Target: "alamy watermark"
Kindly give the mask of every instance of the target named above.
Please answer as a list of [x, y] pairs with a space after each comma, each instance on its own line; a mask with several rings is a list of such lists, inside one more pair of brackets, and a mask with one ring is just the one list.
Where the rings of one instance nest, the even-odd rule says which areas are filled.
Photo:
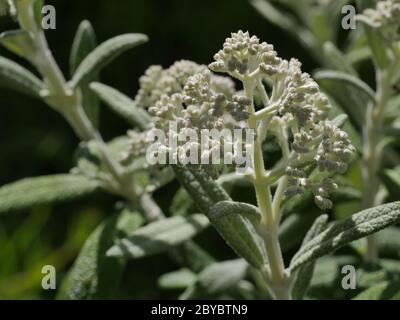
[[158, 129], [151, 130], [147, 133], [146, 140], [149, 145], [146, 151], [146, 160], [150, 165], [163, 164], [198, 165], [220, 165], [220, 164], [237, 166], [239, 170], [251, 167], [252, 151], [252, 147], [255, 136], [254, 130], [246, 128], [229, 129], [225, 128], [221, 130], [213, 129], [201, 129], [183, 128], [178, 130], [178, 123], [170, 120], [169, 125], [168, 132]]

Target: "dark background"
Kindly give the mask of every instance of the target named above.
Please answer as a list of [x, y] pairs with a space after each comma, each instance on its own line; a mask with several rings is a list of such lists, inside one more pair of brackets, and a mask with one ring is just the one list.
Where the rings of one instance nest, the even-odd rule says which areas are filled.
[[[180, 59], [189, 59], [202, 64], [210, 63], [214, 54], [220, 49], [225, 38], [239, 29], [250, 31], [264, 41], [274, 44], [280, 55], [285, 58], [296, 57], [303, 61], [305, 71], [311, 71], [317, 66], [295, 39], [291, 38], [283, 31], [269, 24], [244, 0], [130, 0], [106, 1], [59, 0], [46, 2], [55, 6], [57, 11], [57, 29], [46, 32], [51, 49], [63, 71], [67, 76], [69, 53], [76, 29], [83, 18], [91, 21], [100, 42], [119, 34], [133, 32], [145, 33], [151, 38], [149, 42], [124, 54], [102, 72], [101, 81], [118, 89], [132, 97], [136, 94], [139, 78], [149, 65], [160, 64], [165, 67]], [[19, 213], [0, 222], [0, 298], [35, 298], [52, 297], [55, 292], [44, 292], [40, 289], [41, 267], [49, 261], [56, 261], [58, 284], [72, 262], [86, 237], [106, 215], [111, 213], [116, 198], [105, 194], [100, 194], [86, 199], [60, 206], [46, 206]], [[39, 101], [4, 89], [0, 89], [0, 185], [26, 177], [68, 172], [74, 164], [73, 155], [79, 141], [62, 117]], [[173, 293], [158, 291], [157, 286], [157, 275], [175, 268], [172, 262], [159, 257], [133, 262], [125, 276], [126, 292], [131, 298], [149, 298], [174, 297]], [[124, 134], [128, 128], [125, 123], [103, 107], [101, 113], [101, 130], [106, 140]], [[211, 231], [202, 236], [207, 240], [209, 249], [220, 258], [233, 257], [231, 250]], [[166, 207], [176, 186], [174, 185], [159, 191], [156, 197]], [[0, 17], [0, 31], [17, 28], [9, 18]], [[24, 62], [0, 48], [0, 54], [11, 58], [27, 66]]]

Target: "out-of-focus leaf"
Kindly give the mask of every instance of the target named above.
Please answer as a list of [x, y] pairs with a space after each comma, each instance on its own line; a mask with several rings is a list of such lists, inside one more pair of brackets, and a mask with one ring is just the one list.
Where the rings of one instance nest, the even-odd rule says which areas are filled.
[[173, 197], [171, 205], [169, 209], [172, 215], [183, 215], [187, 214], [188, 210], [193, 206], [193, 201], [189, 194], [188, 193], [185, 188], [180, 188]]
[[395, 227], [392, 227], [385, 229], [376, 234], [376, 239], [380, 255], [383, 257], [395, 259], [400, 259], [400, 229]]
[[0, 56], [0, 86], [10, 89], [39, 98], [40, 96], [40, 91], [43, 89], [44, 85], [35, 75], [23, 67], [16, 63], [10, 60]]
[[302, 247], [293, 258], [290, 264], [290, 270], [294, 271], [303, 265], [331, 252], [353, 241], [364, 237], [383, 229], [400, 221], [400, 202], [394, 202], [365, 210], [351, 216], [350, 218], [332, 223], [329, 227]]
[[34, 46], [31, 38], [27, 32], [23, 30], [16, 30], [12, 31], [3, 32], [0, 36], [0, 44], [12, 52], [24, 58], [29, 58], [34, 50]]
[[364, 291], [355, 297], [354, 300], [400, 300], [400, 281], [396, 282], [383, 282], [372, 287]]
[[89, 79], [112, 61], [118, 56], [127, 50], [137, 46], [147, 41], [148, 39], [146, 35], [140, 34], [124, 34], [108, 40], [101, 44], [86, 57], [80, 64], [76, 70], [70, 84], [74, 88], [78, 87], [80, 83]]
[[32, 178], [28, 178], [0, 187], [0, 215], [10, 211], [26, 209], [36, 205], [55, 203], [71, 200], [93, 193], [99, 187], [99, 183], [80, 175], [62, 174], [57, 175], [45, 176]]
[[191, 271], [187, 269], [182, 269], [162, 275], [158, 280], [158, 284], [160, 288], [165, 289], [171, 289], [176, 290], [185, 289], [195, 283], [197, 278], [197, 275]]
[[151, 121], [150, 115], [142, 108], [137, 107], [133, 100], [123, 94], [117, 90], [106, 85], [99, 83], [91, 83], [90, 87], [102, 101], [108, 105], [111, 109], [126, 120], [132, 125], [137, 127], [142, 130], [144, 130], [148, 128]]
[[345, 55], [331, 42], [326, 42], [323, 46], [324, 53], [333, 69], [343, 71], [355, 76], [357, 75], [357, 73]]
[[388, 190], [390, 195], [394, 197], [396, 199], [400, 198], [400, 167], [398, 168], [392, 169], [388, 169], [383, 172], [381, 176], [381, 178]]
[[[106, 252], [118, 236], [119, 231], [123, 235], [127, 232], [132, 232], [140, 226], [143, 221], [138, 213], [130, 212], [124, 212], [119, 215], [111, 218], [101, 224], [89, 237], [86, 241], [80, 253], [62, 285], [61, 289], [58, 295], [58, 299], [100, 299], [113, 298], [116, 296], [119, 283], [125, 264], [122, 260], [106, 258]], [[120, 229], [121, 225], [124, 228]]]
[[174, 246], [178, 245], [200, 233], [209, 223], [207, 217], [201, 214], [196, 214], [186, 217], [178, 216], [169, 218], [154, 222], [136, 231], [127, 237], [122, 239], [119, 241], [107, 251], [107, 256], [112, 257], [118, 257], [131, 258], [135, 259], [160, 253], [169, 249]]
[[168, 255], [177, 263], [181, 266], [183, 266], [197, 273], [200, 272], [211, 264], [215, 262], [215, 260], [208, 252], [203, 249], [193, 241], [186, 241], [180, 245], [175, 247], [168, 251]]
[[373, 101], [375, 101], [375, 95], [373, 90], [364, 82], [358, 78], [350, 74], [338, 71], [328, 70], [320, 70], [314, 74], [314, 78], [318, 81], [320, 80], [340, 82], [345, 83], [356, 89], [367, 97]]
[[226, 293], [237, 286], [238, 282], [245, 277], [248, 266], [246, 262], [240, 258], [236, 260], [231, 260], [212, 264], [199, 274], [195, 283], [182, 294], [181, 299], [199, 299], [207, 297], [216, 297], [221, 294]]
[[[70, 72], [72, 76], [80, 64], [87, 56], [91, 52], [96, 48], [97, 44], [96, 36], [92, 26], [89, 21], [85, 20], [80, 23], [80, 24], [74, 38], [70, 55]], [[96, 95], [90, 90], [88, 86], [90, 82], [97, 81], [99, 80], [98, 74], [94, 73], [92, 77], [81, 83], [80, 88], [82, 92], [83, 106], [86, 113], [91, 121], [96, 125], [98, 124], [99, 110], [99, 101]]]
[[[314, 271], [315, 265], [315, 261], [302, 265], [298, 271], [297, 270], [296, 280], [293, 287], [292, 294], [294, 299], [298, 300], [303, 299], [306, 293], [312, 279]], [[317, 218], [303, 240], [302, 247], [305, 245], [315, 237], [321, 233], [326, 227], [328, 220], [328, 215], [322, 215]]]

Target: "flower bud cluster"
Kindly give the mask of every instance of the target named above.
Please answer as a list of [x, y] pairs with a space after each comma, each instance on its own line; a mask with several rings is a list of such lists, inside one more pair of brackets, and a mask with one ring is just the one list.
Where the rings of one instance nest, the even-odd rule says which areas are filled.
[[[140, 88], [136, 97], [135, 101], [138, 106], [148, 108], [152, 106], [164, 95], [170, 96], [176, 93], [182, 92], [188, 78], [207, 69], [206, 65], [199, 65], [191, 61], [185, 60], [176, 61], [170, 68], [164, 69], [160, 66], [156, 65], [148, 68], [143, 76], [139, 80]], [[234, 94], [234, 83], [229, 78], [213, 75], [211, 81], [211, 85], [216, 91], [221, 92], [229, 96]]]
[[281, 59], [277, 57], [277, 54], [272, 45], [262, 42], [255, 36], [250, 37], [248, 32], [239, 31], [239, 32], [231, 34], [231, 37], [226, 39], [222, 49], [214, 57], [215, 61], [209, 65], [210, 69], [216, 72], [224, 72], [240, 79], [243, 75], [250, 74], [254, 72], [260, 72], [270, 76], [276, 74], [281, 63]]
[[381, 1], [378, 1], [375, 8], [370, 9], [366, 9], [360, 17], [366, 22], [373, 27], [380, 29], [387, 38], [391, 41], [396, 41], [400, 40], [400, 0], [385, 0]]
[[[285, 60], [278, 57], [272, 46], [264, 42], [260, 43], [258, 38], [246, 32], [239, 31], [226, 40], [222, 50], [215, 55], [215, 61], [209, 65], [212, 70], [224, 72], [241, 80], [245, 83], [260, 86], [261, 80], [269, 78], [273, 84], [272, 95], [268, 105], [264, 106], [268, 111], [265, 116], [268, 124], [266, 130], [277, 137], [281, 146], [288, 146], [291, 157], [287, 156], [287, 166], [288, 185], [285, 192], [287, 196], [302, 193], [307, 189], [313, 192], [316, 204], [322, 209], [328, 209], [333, 205], [327, 196], [337, 187], [328, 176], [338, 173], [343, 173], [346, 169], [354, 149], [346, 133], [341, 130], [328, 120], [330, 105], [328, 98], [321, 92], [318, 85], [309, 75], [301, 70], [301, 64], [297, 59]], [[310, 169], [315, 167], [319, 170], [319, 179], [307, 177], [304, 168]]]

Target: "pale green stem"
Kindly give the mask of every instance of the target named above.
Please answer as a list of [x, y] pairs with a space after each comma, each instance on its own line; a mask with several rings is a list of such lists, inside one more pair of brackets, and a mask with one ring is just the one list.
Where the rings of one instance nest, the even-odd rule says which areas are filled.
[[[377, 69], [377, 83], [376, 102], [375, 104], [371, 102], [368, 106], [363, 136], [364, 142], [362, 168], [364, 188], [363, 197], [361, 203], [361, 209], [366, 209], [378, 205], [377, 200], [377, 195], [379, 190], [380, 182], [378, 171], [381, 164], [382, 156], [380, 152], [377, 152], [377, 147], [381, 140], [383, 139], [382, 130], [384, 111], [385, 107], [390, 96], [391, 89], [390, 82], [391, 75], [385, 70]], [[376, 242], [375, 235], [367, 236], [367, 251], [365, 259], [369, 262], [373, 263], [377, 261], [378, 257], [378, 248]]]
[[100, 134], [91, 122], [85, 113], [81, 104], [81, 96], [79, 90], [72, 91], [69, 87], [49, 48], [43, 31], [37, 24], [35, 20], [34, 11], [32, 6], [28, 2], [23, 1], [17, 2], [18, 18], [21, 27], [30, 34], [32, 41], [35, 46], [35, 50], [31, 55], [31, 61], [37, 68], [45, 80], [49, 91], [45, 94], [46, 102], [54, 108], [61, 112], [74, 129], [77, 135], [84, 141], [94, 140], [99, 146], [101, 153], [102, 159], [111, 175], [114, 179], [118, 187], [118, 193], [134, 203], [138, 203], [142, 206], [150, 221], [157, 219], [163, 216], [161, 211], [151, 199], [137, 189], [131, 180], [130, 175], [126, 176], [121, 165], [113, 159], [109, 152], [107, 147]]
[[[274, 219], [270, 186], [266, 182], [266, 175], [260, 137], [256, 136], [253, 142], [253, 181], [258, 204], [262, 217], [262, 223], [264, 227], [264, 231], [263, 235], [265, 243], [269, 264], [270, 274], [269, 278], [271, 282], [269, 286], [272, 293], [276, 299], [289, 299], [291, 294], [281, 289], [286, 287], [286, 277], [283, 259], [278, 237], [278, 226]], [[251, 115], [248, 121], [249, 128], [257, 132], [257, 121], [255, 117], [255, 111], [253, 97], [255, 86], [254, 79], [247, 78], [243, 80], [245, 94], [249, 101], [248, 111]]]

